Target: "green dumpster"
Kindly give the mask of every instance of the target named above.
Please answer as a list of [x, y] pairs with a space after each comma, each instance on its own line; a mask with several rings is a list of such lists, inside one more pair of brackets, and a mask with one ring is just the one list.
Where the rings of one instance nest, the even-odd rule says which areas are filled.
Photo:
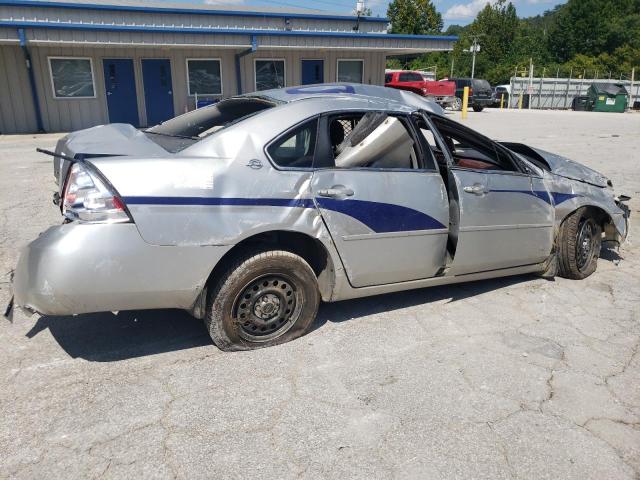
[[628, 101], [628, 93], [626, 89], [622, 84], [608, 83], [594, 83], [589, 88], [587, 93], [591, 100], [593, 107], [593, 111], [600, 112], [611, 112], [624, 113], [627, 107]]

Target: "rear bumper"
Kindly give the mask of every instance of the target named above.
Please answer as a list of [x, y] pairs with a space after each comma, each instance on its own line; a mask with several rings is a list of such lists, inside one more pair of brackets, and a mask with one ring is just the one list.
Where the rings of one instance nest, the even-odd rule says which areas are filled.
[[491, 98], [477, 98], [473, 97], [475, 98], [470, 99], [469, 104], [473, 106], [474, 105], [483, 107], [492, 105], [495, 101]]
[[[441, 96], [435, 95], [433, 97], [438, 104], [446, 106], [453, 105], [454, 102], [456, 97], [454, 95], [450, 96]], [[429, 96], [431, 95], [426, 95]]]
[[134, 224], [95, 225], [71, 223], [50, 228], [22, 250], [14, 276], [15, 305], [45, 315], [64, 315], [106, 311], [164, 308], [191, 309], [217, 261], [232, 247], [228, 246], [155, 246], [145, 243]]

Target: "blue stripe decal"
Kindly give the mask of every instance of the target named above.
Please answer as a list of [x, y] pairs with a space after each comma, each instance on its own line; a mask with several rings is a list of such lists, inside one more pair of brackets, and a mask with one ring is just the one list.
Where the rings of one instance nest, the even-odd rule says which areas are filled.
[[[366, 225], [376, 233], [381, 233], [439, 229], [446, 229], [447, 227], [429, 215], [407, 207], [391, 204], [357, 200], [340, 200], [324, 198], [317, 198], [319, 207], [348, 215]], [[189, 205], [202, 206], [267, 206], [309, 208], [316, 208], [312, 199], [252, 198], [224, 198], [202, 197], [171, 197], [130, 196], [122, 198], [127, 205], [174, 205], [185, 206]]]
[[566, 201], [573, 198], [581, 196], [577, 194], [552, 192], [550, 194], [545, 191], [517, 190], [490, 190], [490, 192], [499, 193], [518, 193], [530, 195], [540, 199], [551, 205], [557, 205]]
[[317, 198], [316, 200], [320, 208], [335, 211], [353, 217], [377, 233], [440, 229], [448, 228], [432, 217], [422, 212], [406, 207], [392, 204], [355, 200], [340, 200], [325, 198]]
[[551, 200], [548, 193], [545, 191], [520, 190], [508, 190], [490, 190], [490, 192], [495, 193], [519, 193], [533, 196], [542, 200], [547, 203], [551, 204]]
[[180, 205], [185, 206], [189, 205], [196, 206], [270, 206], [285, 207], [314, 208], [313, 200], [309, 199], [293, 199], [271, 198], [251, 199], [253, 198], [226, 198], [204, 197], [162, 197], [140, 196], [122, 197], [126, 204], [133, 205]]
[[582, 195], [577, 194], [565, 193], [552, 192], [551, 194], [553, 198], [554, 204], [557, 205], [571, 199], [576, 197], [580, 197]]

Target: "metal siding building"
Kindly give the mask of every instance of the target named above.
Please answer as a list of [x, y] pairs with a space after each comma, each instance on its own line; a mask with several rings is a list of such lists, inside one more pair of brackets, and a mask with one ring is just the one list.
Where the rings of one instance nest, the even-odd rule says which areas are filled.
[[94, 0], [90, 3], [24, 0], [0, 1], [0, 133], [75, 130], [127, 118], [139, 126], [145, 126], [195, 108], [195, 88], [210, 88], [197, 97], [210, 101], [275, 85], [294, 86], [318, 80], [326, 82], [345, 80], [382, 85], [387, 55], [452, 49], [457, 37], [393, 35], [386, 33], [387, 20], [378, 18], [314, 14], [306, 10], [248, 9], [240, 7], [229, 9], [206, 6], [113, 0], [109, 2]]

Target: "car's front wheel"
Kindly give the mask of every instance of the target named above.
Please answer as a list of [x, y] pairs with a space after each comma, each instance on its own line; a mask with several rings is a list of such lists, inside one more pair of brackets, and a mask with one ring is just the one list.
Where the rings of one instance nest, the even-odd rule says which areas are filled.
[[597, 262], [600, 252], [602, 237], [602, 227], [587, 208], [580, 208], [568, 216], [561, 226], [558, 241], [558, 272], [561, 277], [572, 279], [584, 279], [593, 273], [597, 267]]
[[320, 300], [316, 275], [307, 262], [301, 257], [288, 251], [276, 250], [249, 253], [243, 256], [234, 263], [211, 289], [208, 295], [205, 323], [214, 342], [219, 348], [226, 351], [249, 350], [283, 343], [301, 336], [309, 330], [316, 316]]
[[452, 109], [456, 111], [461, 111], [462, 109], [462, 101], [459, 97], [455, 97], [455, 98], [452, 104]]

